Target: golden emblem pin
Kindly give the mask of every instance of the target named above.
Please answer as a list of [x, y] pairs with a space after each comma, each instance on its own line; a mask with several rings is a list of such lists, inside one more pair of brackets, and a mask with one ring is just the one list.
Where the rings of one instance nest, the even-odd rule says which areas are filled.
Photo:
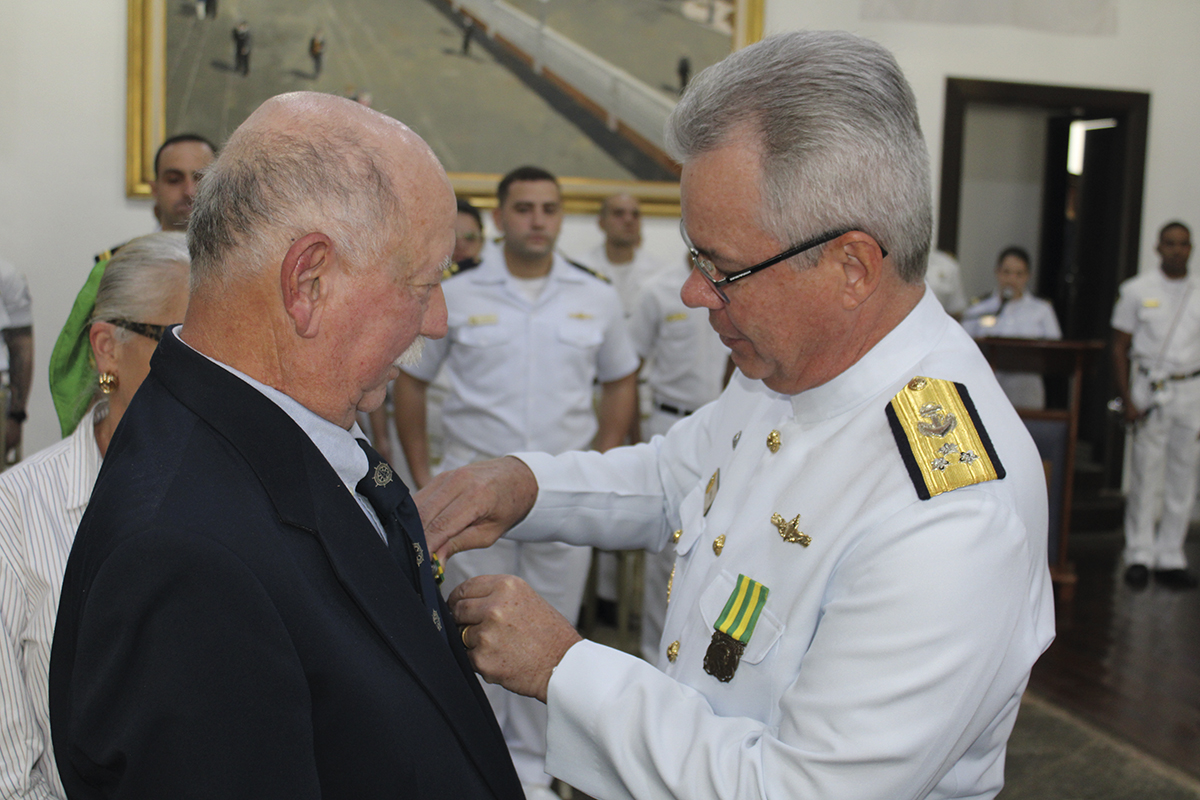
[[673, 663], [677, 660], [680, 644], [677, 639], [669, 645], [667, 649], [667, 657], [669, 662]]
[[374, 469], [372, 477], [376, 487], [384, 487], [393, 480], [393, 472], [390, 466], [385, 462], [380, 462]]
[[769, 450], [773, 455], [778, 452], [781, 446], [781, 433], [777, 430], [772, 430], [768, 435], [766, 443]]
[[720, 478], [720, 470], [718, 468], [711, 477], [707, 485], [705, 492], [703, 516], [706, 516], [710, 509], [714, 501], [719, 488]]
[[715, 555], [720, 556], [721, 553], [725, 545], [725, 535], [721, 534], [713, 541], [712, 548]]
[[800, 517], [799, 515], [789, 521], [776, 512], [771, 518], [772, 525], [775, 525], [782, 539], [786, 542], [793, 543], [797, 543], [804, 547], [810, 546], [812, 540], [810, 536], [802, 532], [798, 528]]

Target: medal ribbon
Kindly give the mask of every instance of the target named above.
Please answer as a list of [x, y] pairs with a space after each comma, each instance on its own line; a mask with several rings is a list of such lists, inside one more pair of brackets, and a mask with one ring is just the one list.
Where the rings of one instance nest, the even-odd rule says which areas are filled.
[[743, 575], [739, 574], [735, 589], [729, 598], [721, 614], [714, 625], [715, 629], [744, 644], [750, 640], [769, 593], [768, 587]]

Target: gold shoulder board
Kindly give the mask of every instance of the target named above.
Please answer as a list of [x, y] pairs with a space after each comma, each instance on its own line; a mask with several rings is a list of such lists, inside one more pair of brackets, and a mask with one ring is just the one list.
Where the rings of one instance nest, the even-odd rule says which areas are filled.
[[954, 489], [1005, 477], [1005, 471], [964, 385], [948, 381], [918, 376], [913, 378], [888, 404], [886, 412], [897, 444], [919, 497], [924, 500]]

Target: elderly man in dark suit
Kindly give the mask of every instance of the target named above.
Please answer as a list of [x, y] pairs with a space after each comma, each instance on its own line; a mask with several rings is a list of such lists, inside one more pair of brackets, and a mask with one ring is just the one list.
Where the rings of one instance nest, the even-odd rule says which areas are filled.
[[446, 333], [446, 309], [438, 281], [454, 246], [455, 199], [445, 173], [425, 143], [405, 126], [349, 100], [301, 92], [268, 100], [237, 130], [201, 185], [188, 236], [194, 262], [189, 310], [181, 328], [167, 334], [113, 441], [67, 567], [51, 665], [51, 721], [61, 771], [69, 797], [374, 798], [391, 797], [522, 798], [503, 740], [438, 593], [419, 520], [408, 493], [361, 437], [354, 415], [377, 408], [401, 361], [419, 351], [420, 337]]

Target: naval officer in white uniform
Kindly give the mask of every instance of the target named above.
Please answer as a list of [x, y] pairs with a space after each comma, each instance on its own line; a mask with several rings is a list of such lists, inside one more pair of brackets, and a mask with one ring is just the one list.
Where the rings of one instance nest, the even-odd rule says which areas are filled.
[[667, 141], [682, 164], [682, 213], [695, 267], [682, 292], [689, 306], [704, 307], [740, 370], [721, 397], [649, 443], [598, 454], [505, 457], [441, 477], [417, 498], [433, 547], [444, 555], [487, 543], [520, 519], [510, 536], [676, 550], [676, 568], [658, 667], [580, 638], [520, 581], [509, 577], [480, 577], [457, 588], [450, 603], [476, 667], [486, 678], [548, 702], [550, 772], [597, 798], [988, 798], [1001, 791], [1006, 744], [1031, 666], [1053, 637], [1053, 609], [1046, 554], [1047, 494], [1037, 451], [975, 345], [926, 290], [923, 279], [932, 225], [928, 159], [911, 90], [891, 55], [875, 43], [841, 32], [802, 32], [770, 38], [738, 52], [694, 79], [669, 120]]

